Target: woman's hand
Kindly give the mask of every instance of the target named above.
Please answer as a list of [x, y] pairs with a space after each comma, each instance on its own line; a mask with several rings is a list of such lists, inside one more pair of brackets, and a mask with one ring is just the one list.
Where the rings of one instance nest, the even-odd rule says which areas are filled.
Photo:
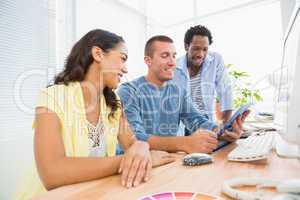
[[136, 141], [126, 150], [121, 162], [119, 170], [119, 173], [122, 173], [121, 178], [121, 182], [123, 186], [130, 188], [130, 187], [139, 185], [142, 181], [146, 181], [148, 180], [150, 175], [150, 171], [152, 167], [152, 163], [151, 156], [149, 149], [149, 144], [145, 142], [140, 141]]
[[175, 161], [176, 159], [176, 157], [175, 156], [164, 151], [162, 151], [152, 150], [151, 153], [152, 162], [152, 166], [155, 167], [161, 166]]

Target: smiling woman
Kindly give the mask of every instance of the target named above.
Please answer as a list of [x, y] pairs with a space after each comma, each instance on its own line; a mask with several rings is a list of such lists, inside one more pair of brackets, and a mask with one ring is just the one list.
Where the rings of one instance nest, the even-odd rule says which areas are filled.
[[[68, 56], [64, 70], [55, 78], [54, 85], [48, 87], [41, 92], [36, 109], [36, 115], [34, 123], [35, 132], [34, 143], [36, 166], [25, 181], [23, 190], [17, 194], [17, 199], [29, 199], [38, 194], [61, 186], [100, 178], [118, 173], [122, 174], [122, 185], [129, 187], [136, 186], [149, 179], [149, 175], [152, 165], [159, 165], [175, 160], [160, 153], [150, 154], [149, 145], [145, 142], [137, 141], [125, 117], [122, 113], [122, 107], [119, 99], [113, 90], [117, 87], [123, 74], [127, 72], [125, 65], [127, 57], [127, 50], [123, 39], [115, 34], [104, 30], [97, 29], [89, 32], [76, 43]], [[115, 156], [118, 140], [124, 149], [126, 154], [119, 156]], [[152, 160], [157, 162], [152, 164]]]
[[[88, 33], [80, 40], [75, 44], [67, 60], [65, 68], [55, 79], [54, 84], [63, 84], [68, 85], [69, 82], [81, 81], [85, 83], [90, 79], [96, 80], [95, 89], [102, 90], [107, 104], [111, 107], [112, 113], [117, 110], [118, 106], [115, 93], [111, 89], [115, 89], [120, 81], [120, 77], [123, 73], [127, 73], [127, 70], [124, 64], [127, 59], [127, 50], [122, 38], [111, 33], [100, 30], [95, 30]], [[100, 64], [101, 62], [101, 67], [94, 67], [95, 63]], [[87, 46], [87, 49], [82, 47]], [[104, 80], [101, 83], [100, 80]]]

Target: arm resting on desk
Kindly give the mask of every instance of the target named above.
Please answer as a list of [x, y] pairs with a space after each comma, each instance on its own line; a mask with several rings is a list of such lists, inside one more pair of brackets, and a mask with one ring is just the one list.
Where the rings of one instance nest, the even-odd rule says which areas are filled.
[[45, 187], [49, 190], [64, 185], [97, 179], [117, 173], [121, 160], [121, 156], [101, 158], [83, 157], [67, 157], [65, 154], [65, 150], [62, 138], [60, 132], [61, 126], [57, 115], [53, 112], [43, 107], [37, 108], [36, 121], [36, 126], [34, 140], [34, 147], [36, 164], [41, 179]]
[[[122, 134], [120, 141], [126, 150], [130, 150], [131, 151], [123, 156], [106, 157], [102, 158], [84, 157], [67, 157], [65, 154], [65, 149], [60, 132], [61, 127], [58, 116], [53, 112], [43, 107], [37, 108], [36, 121], [36, 125], [34, 141], [34, 146], [36, 163], [39, 175], [46, 189], [50, 190], [61, 186], [97, 179], [115, 174], [118, 172], [121, 161], [124, 160], [123, 157], [128, 156], [134, 161], [137, 157], [140, 162], [133, 162], [138, 166], [145, 158], [147, 162], [150, 158], [150, 154], [146, 143], [140, 142], [135, 142], [135, 137], [130, 136], [130, 134]], [[131, 169], [127, 170], [128, 166], [127, 165], [122, 169], [126, 168], [126, 173], [129, 173], [135, 175], [140, 171], [139, 175], [143, 178], [145, 174], [145, 169], [141, 171], [139, 167], [135, 170]], [[148, 152], [148, 159], [146, 159], [143, 152]], [[123, 126], [121, 121], [120, 127]], [[135, 146], [134, 149], [130, 147]]]
[[201, 152], [204, 153], [211, 153], [216, 147], [218, 142], [216, 138], [215, 137], [215, 133], [212, 132], [207, 130], [202, 130], [200, 129], [196, 131], [190, 136], [170, 136], [166, 137], [158, 136], [150, 136], [148, 140], [151, 149], [167, 151], [170, 152], [174, 152], [183, 151], [187, 153]]

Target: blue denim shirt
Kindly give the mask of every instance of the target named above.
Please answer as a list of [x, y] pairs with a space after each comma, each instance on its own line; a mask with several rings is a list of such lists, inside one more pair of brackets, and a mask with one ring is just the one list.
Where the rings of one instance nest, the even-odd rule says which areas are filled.
[[139, 140], [147, 141], [151, 135], [162, 136], [176, 136], [180, 120], [184, 123], [188, 131], [191, 133], [200, 128], [211, 130], [217, 127], [215, 123], [211, 122], [206, 115], [200, 113], [193, 104], [191, 99], [187, 94], [186, 90], [177, 86], [173, 81], [168, 81], [162, 87], [158, 87], [148, 82], [143, 76], [130, 82], [122, 84], [117, 92], [121, 99], [124, 111], [129, 122], [132, 127], [134, 132]]
[[[228, 73], [223, 61], [222, 56], [215, 52], [208, 52], [203, 64], [201, 74], [200, 72], [201, 80], [201, 89], [202, 97], [204, 105], [205, 114], [207, 114], [211, 120], [214, 120], [214, 102], [216, 95], [220, 99], [221, 109], [222, 112], [226, 110], [233, 110], [233, 99], [231, 83]], [[189, 83], [190, 79], [188, 70], [187, 65], [187, 59], [185, 55], [177, 59], [177, 63], [175, 75], [173, 81], [180, 87], [187, 88], [187, 92], [191, 92]]]

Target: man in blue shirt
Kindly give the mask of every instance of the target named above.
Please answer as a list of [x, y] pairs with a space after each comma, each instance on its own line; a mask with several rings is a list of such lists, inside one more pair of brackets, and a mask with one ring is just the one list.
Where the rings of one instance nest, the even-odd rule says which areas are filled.
[[185, 32], [184, 43], [186, 53], [185, 55], [177, 59], [177, 66], [174, 81], [181, 87], [187, 88], [188, 92], [190, 92], [191, 97], [197, 108], [203, 113], [208, 115], [209, 119], [214, 120], [214, 105], [215, 97], [217, 96], [221, 105], [222, 116], [225, 123], [230, 117], [232, 113], [233, 104], [232, 89], [230, 79], [222, 58], [220, 54], [208, 50], [213, 41], [212, 40], [211, 32], [204, 26], [198, 25], [188, 29], [186, 33]]
[[[154, 36], [146, 42], [144, 60], [148, 67], [148, 71], [147, 75], [121, 85], [118, 92], [121, 99], [126, 116], [138, 139], [146, 141], [149, 143], [151, 149], [168, 151], [169, 152], [184, 151], [188, 153], [199, 152], [210, 153], [215, 149], [218, 143], [216, 133], [219, 129], [218, 126], [205, 115], [200, 113], [193, 103], [186, 89], [182, 87], [178, 87], [172, 80], [174, 74], [176, 63], [175, 58], [176, 54], [172, 39], [166, 36]], [[243, 119], [239, 118], [234, 122], [233, 131], [226, 131], [225, 135], [235, 139], [239, 137], [241, 133]], [[187, 130], [192, 134], [189, 136], [177, 136], [177, 133], [180, 120], [184, 123]]]

